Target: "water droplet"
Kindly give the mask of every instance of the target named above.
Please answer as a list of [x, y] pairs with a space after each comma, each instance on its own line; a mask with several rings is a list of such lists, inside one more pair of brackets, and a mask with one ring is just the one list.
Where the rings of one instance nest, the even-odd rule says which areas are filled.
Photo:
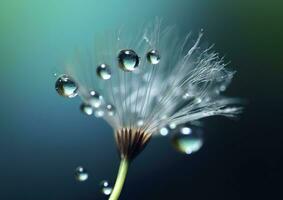
[[100, 185], [101, 185], [101, 190], [103, 194], [108, 196], [109, 195], [112, 193], [112, 187], [110, 187], [108, 181], [102, 181]]
[[106, 106], [106, 109], [109, 116], [114, 116], [115, 114], [115, 107], [113, 105], [109, 104]]
[[84, 103], [82, 103], [80, 107], [80, 109], [84, 114], [88, 115], [92, 115], [94, 111], [92, 106], [88, 104]]
[[80, 166], [76, 168], [75, 172], [75, 176], [76, 180], [82, 182], [87, 180], [88, 178], [88, 174], [86, 170], [81, 166]]
[[88, 103], [92, 106], [96, 108], [100, 107], [100, 106], [102, 103], [102, 96], [97, 93], [96, 91], [92, 90], [92, 92], [91, 90], [89, 94], [91, 95], [88, 97]]
[[137, 125], [140, 127], [144, 125], [144, 121], [141, 119], [140, 118], [137, 122]]
[[104, 111], [101, 109], [99, 109], [95, 111], [95, 114], [94, 112], [95, 117], [100, 118], [104, 116]]
[[97, 75], [102, 79], [105, 80], [107, 80], [111, 78], [111, 70], [109, 66], [105, 64], [102, 64], [98, 66], [96, 70]]
[[187, 135], [191, 134], [192, 133], [192, 129], [188, 127], [182, 127], [180, 131], [181, 131], [182, 134]]
[[219, 89], [221, 92], [225, 91], [226, 90], [226, 86], [225, 85], [221, 85]]
[[147, 58], [148, 62], [150, 62], [151, 64], [155, 64], [154, 65], [159, 63], [160, 61], [160, 55], [158, 51], [156, 50], [152, 50], [147, 53]]
[[177, 125], [174, 123], [170, 123], [169, 126], [170, 129], [175, 129]]
[[190, 97], [189, 93], [185, 93], [182, 97], [185, 101], [186, 100], [190, 98]]
[[125, 71], [133, 71], [138, 67], [139, 63], [139, 59], [138, 55], [132, 50], [129, 49], [125, 50], [121, 50], [119, 53], [118, 58], [119, 66]]
[[77, 92], [78, 88], [77, 84], [72, 79], [72, 78], [66, 75], [61, 75], [57, 80], [55, 84], [55, 88], [59, 95], [70, 98], [77, 96]]
[[161, 128], [159, 132], [160, 132], [160, 135], [165, 136], [169, 134], [169, 130], [165, 127], [164, 127], [162, 128]]
[[172, 141], [173, 147], [177, 150], [182, 153], [189, 154], [191, 154], [197, 151], [201, 148], [203, 144], [202, 133], [201, 129], [198, 127], [193, 128], [191, 127], [181, 127], [179, 131], [173, 136]]
[[202, 102], [202, 99], [198, 97], [196, 98], [195, 99], [195, 103], [199, 104], [200, 103]]

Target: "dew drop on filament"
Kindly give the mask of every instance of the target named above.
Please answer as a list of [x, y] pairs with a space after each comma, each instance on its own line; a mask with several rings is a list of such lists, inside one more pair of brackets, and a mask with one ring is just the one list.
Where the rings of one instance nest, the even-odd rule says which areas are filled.
[[107, 114], [110, 116], [114, 116], [115, 114], [115, 107], [113, 105], [109, 104], [106, 106]]
[[81, 112], [87, 115], [92, 115], [94, 111], [92, 106], [88, 104], [84, 103], [82, 103], [80, 107]]
[[158, 51], [156, 50], [152, 50], [148, 52], [146, 56], [149, 63], [150, 63], [154, 65], [158, 64], [160, 61], [160, 55]]
[[102, 194], [106, 195], [107, 196], [111, 194], [112, 192], [112, 188], [109, 184], [109, 182], [104, 180], [104, 181], [101, 182], [100, 187], [101, 185], [101, 190]]
[[91, 91], [90, 91], [88, 99], [88, 104], [90, 104], [92, 106], [96, 108], [100, 107], [100, 106], [102, 103], [102, 97], [103, 96], [99, 95], [99, 93], [93, 90]]
[[121, 50], [119, 53], [118, 58], [119, 66], [125, 71], [133, 71], [138, 67], [139, 63], [139, 58], [135, 51], [128, 49], [124, 50]]
[[98, 66], [96, 70], [97, 75], [102, 79], [105, 80], [107, 80], [111, 78], [111, 70], [109, 66], [105, 64], [102, 64]]
[[61, 75], [57, 80], [55, 84], [55, 88], [58, 94], [64, 97], [72, 98], [76, 96], [77, 96], [78, 87], [76, 83], [72, 78], [67, 75]]
[[80, 166], [76, 168], [75, 172], [75, 176], [76, 180], [82, 182], [87, 180], [88, 178], [88, 174], [86, 170], [81, 166]]

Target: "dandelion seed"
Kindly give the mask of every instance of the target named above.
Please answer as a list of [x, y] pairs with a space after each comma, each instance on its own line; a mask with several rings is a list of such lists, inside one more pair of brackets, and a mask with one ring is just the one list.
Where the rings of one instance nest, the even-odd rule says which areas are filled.
[[[220, 56], [209, 48], [201, 50], [200, 43], [203, 32], [201, 31], [195, 41], [190, 35], [182, 39], [176, 40], [177, 36], [174, 28], [161, 29], [159, 24], [147, 27], [141, 34], [125, 35], [121, 33], [117, 36], [107, 37], [104, 45], [95, 47], [99, 50], [92, 56], [95, 67], [101, 62], [108, 63], [111, 68], [111, 78], [107, 81], [101, 80], [100, 75], [96, 76], [96, 72], [88, 71], [92, 68], [92, 64], [82, 65], [85, 61], [76, 60], [67, 69], [69, 75], [75, 78], [76, 82], [79, 86], [79, 94], [81, 98], [96, 109], [95, 115], [104, 118], [114, 130], [117, 147], [120, 153], [121, 161], [117, 179], [109, 200], [118, 200], [127, 172], [129, 164], [145, 147], [154, 135], [168, 135], [168, 128], [165, 132], [164, 126], [174, 128], [178, 125], [215, 115], [220, 115], [232, 117], [240, 113], [242, 107], [237, 107], [238, 100], [221, 95], [219, 91], [226, 89], [233, 77], [234, 71], [227, 69], [226, 65]], [[202, 142], [192, 148], [186, 149], [186, 153], [191, 153], [199, 148]], [[104, 114], [110, 108], [103, 104], [109, 105], [115, 109], [115, 114]], [[185, 127], [182, 136], [191, 136], [191, 130]], [[156, 67], [150, 64], [159, 64]], [[177, 143], [182, 146], [181, 141]]]

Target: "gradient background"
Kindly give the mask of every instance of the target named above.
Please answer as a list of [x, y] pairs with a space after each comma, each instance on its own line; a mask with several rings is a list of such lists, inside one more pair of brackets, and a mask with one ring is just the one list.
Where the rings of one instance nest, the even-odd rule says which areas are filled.
[[[282, 56], [283, 38], [283, 3], [279, 1], [243, 0], [232, 1], [222, 0], [114, 0], [110, 1], [86, 0], [0, 0], [0, 87], [1, 91], [0, 118], [0, 199], [7, 200], [56, 200], [60, 199], [77, 200], [106, 199], [100, 193], [98, 183], [105, 178], [114, 184], [118, 163], [118, 159], [111, 130], [104, 121], [83, 116], [78, 110], [79, 98], [68, 101], [58, 96], [55, 91], [53, 74], [60, 64], [77, 46], [82, 47], [92, 41], [95, 32], [110, 30], [123, 24], [138, 28], [142, 23], [153, 20], [155, 16], [162, 17], [167, 25], [177, 24], [182, 35], [191, 30], [196, 32], [203, 27], [205, 31], [205, 40], [216, 44], [215, 49], [223, 55], [238, 72], [227, 93], [234, 96], [239, 96], [250, 100], [246, 110], [239, 121], [233, 121], [220, 117], [208, 119], [205, 129], [205, 146], [197, 153], [188, 157], [175, 152], [170, 145], [169, 137], [154, 139], [135, 162], [130, 170], [121, 199], [126, 200], [185, 199], [282, 199], [283, 157], [282, 115], [283, 85], [283, 60]], [[73, 170], [79, 165], [86, 167], [90, 174], [89, 180], [83, 183], [76, 182], [73, 176]]]

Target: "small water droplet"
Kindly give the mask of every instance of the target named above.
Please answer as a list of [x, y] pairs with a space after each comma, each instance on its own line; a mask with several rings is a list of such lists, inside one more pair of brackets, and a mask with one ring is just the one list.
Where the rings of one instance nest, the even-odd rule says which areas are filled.
[[160, 61], [160, 55], [158, 51], [156, 50], [152, 50], [147, 53], [147, 58], [148, 62], [149, 62], [154, 65], [159, 63]]
[[59, 95], [70, 98], [77, 96], [77, 92], [78, 88], [77, 84], [72, 79], [72, 78], [66, 75], [61, 75], [57, 80], [55, 84], [55, 88]]
[[137, 125], [140, 127], [144, 125], [144, 121], [141, 119], [140, 118], [137, 122]]
[[94, 112], [95, 117], [100, 118], [104, 116], [104, 111], [101, 109], [99, 109], [95, 111], [95, 114]]
[[133, 71], [138, 67], [139, 63], [139, 58], [135, 51], [128, 49], [124, 50], [121, 50], [119, 53], [118, 58], [119, 66], [125, 71]]
[[109, 186], [109, 182], [104, 180], [105, 181], [102, 181], [100, 185], [101, 185], [101, 190], [102, 194], [107, 195], [107, 196], [111, 194], [112, 192], [112, 187]]
[[169, 130], [165, 127], [161, 128], [159, 132], [160, 132], [160, 135], [165, 136], [167, 136], [169, 134]]
[[181, 127], [179, 131], [173, 136], [172, 141], [173, 147], [178, 151], [182, 153], [189, 154], [191, 154], [197, 151], [201, 148], [203, 144], [202, 133], [201, 129], [198, 127], [193, 128], [191, 127]]
[[175, 129], [177, 125], [174, 123], [170, 123], [169, 126], [170, 129]]
[[75, 176], [76, 180], [82, 182], [87, 180], [88, 178], [88, 174], [86, 170], [81, 166], [80, 166], [76, 168], [75, 172]]
[[109, 66], [105, 64], [102, 64], [98, 66], [96, 70], [97, 75], [102, 79], [105, 80], [107, 80], [111, 78], [111, 70]]
[[92, 106], [96, 108], [100, 107], [100, 106], [102, 103], [102, 97], [103, 96], [99, 95], [99, 93], [93, 90], [92, 91], [91, 90], [89, 94], [90, 96], [88, 98], [88, 103]]
[[196, 98], [195, 99], [195, 103], [199, 104], [200, 103], [202, 102], [202, 99], [198, 97]]
[[80, 107], [80, 109], [84, 114], [88, 115], [92, 115], [94, 111], [92, 106], [88, 104], [84, 103], [82, 103]]
[[191, 134], [192, 133], [192, 129], [188, 127], [182, 127], [180, 131], [181, 131], [182, 134], [187, 135]]
[[106, 106], [106, 109], [109, 116], [114, 116], [115, 114], [115, 107], [113, 105], [109, 104]]
[[190, 98], [190, 97], [189, 93], [185, 93], [182, 97], [185, 101], [186, 100]]
[[225, 91], [226, 90], [226, 86], [225, 85], [221, 85], [219, 89], [221, 92]]

